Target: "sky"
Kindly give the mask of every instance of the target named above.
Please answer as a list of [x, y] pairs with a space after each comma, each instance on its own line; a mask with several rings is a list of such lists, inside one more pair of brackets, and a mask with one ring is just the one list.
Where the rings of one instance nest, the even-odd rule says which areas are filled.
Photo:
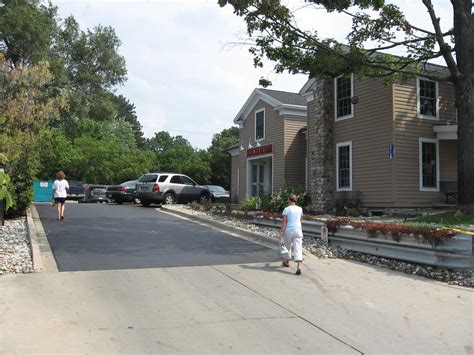
[[[142, 125], [145, 137], [152, 137], [154, 133], [165, 130], [173, 136], [182, 135], [196, 148], [205, 149], [211, 144], [212, 135], [233, 126], [233, 119], [257, 85], [260, 77], [267, 77], [273, 84], [269, 89], [298, 92], [307, 80], [305, 75], [275, 74], [272, 63], [267, 62], [263, 68], [255, 68], [247, 46], [238, 44], [245, 36], [246, 27], [244, 21], [232, 12], [232, 6], [219, 7], [215, 0], [53, 0], [62, 19], [72, 14], [83, 30], [92, 29], [97, 25], [112, 26], [122, 43], [119, 53], [125, 57], [128, 74], [126, 83], [115, 90], [135, 104], [138, 118]], [[329, 14], [322, 9], [310, 12], [299, 10], [301, 24], [317, 29], [321, 37], [329, 36], [342, 41], [350, 30], [350, 18], [335, 13]], [[426, 11], [420, 1], [410, 0], [393, 1], [406, 11], [407, 18], [420, 26], [431, 28]], [[433, 1], [443, 21], [451, 18], [449, 0]], [[290, 8], [299, 9], [305, 2], [296, 0], [290, 0]]]

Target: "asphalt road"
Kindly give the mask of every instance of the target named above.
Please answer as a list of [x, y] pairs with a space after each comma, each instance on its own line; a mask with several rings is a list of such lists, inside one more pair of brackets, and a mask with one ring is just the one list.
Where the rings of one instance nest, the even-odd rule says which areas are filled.
[[135, 205], [79, 204], [67, 202], [64, 221], [56, 221], [55, 208], [45, 204], [35, 204], [39, 214], [60, 271], [107, 270], [187, 266], [201, 266], [269, 262], [277, 260], [274, 250], [226, 234], [220, 233], [197, 224], [180, 219], [158, 211], [154, 208], [145, 208]]

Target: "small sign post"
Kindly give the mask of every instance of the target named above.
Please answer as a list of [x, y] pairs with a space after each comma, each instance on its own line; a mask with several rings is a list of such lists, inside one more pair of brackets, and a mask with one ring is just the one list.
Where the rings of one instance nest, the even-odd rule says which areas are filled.
[[322, 226], [321, 229], [321, 237], [322, 241], [326, 244], [328, 244], [328, 228], [326, 226]]

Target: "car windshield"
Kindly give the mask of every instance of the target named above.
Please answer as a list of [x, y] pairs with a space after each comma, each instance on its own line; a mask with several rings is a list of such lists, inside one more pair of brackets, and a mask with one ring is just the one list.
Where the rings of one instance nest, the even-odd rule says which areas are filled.
[[158, 176], [159, 175], [153, 174], [149, 174], [142, 176], [139, 180], [139, 182], [146, 183], [151, 182], [155, 182], [157, 180]]
[[224, 192], [226, 191], [223, 187], [214, 185], [207, 185], [208, 189], [213, 192]]

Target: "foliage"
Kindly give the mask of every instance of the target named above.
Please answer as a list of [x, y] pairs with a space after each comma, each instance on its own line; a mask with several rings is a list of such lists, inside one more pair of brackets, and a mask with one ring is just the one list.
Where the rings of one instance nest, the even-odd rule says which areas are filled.
[[204, 183], [209, 181], [211, 171], [208, 162], [207, 152], [203, 150], [195, 150], [187, 140], [181, 136], [172, 137], [167, 131], [156, 132], [154, 137], [146, 141], [145, 145], [146, 149], [155, 152], [157, 164], [157, 170], [164, 172], [170, 172], [181, 173], [189, 176], [199, 183]]
[[360, 208], [361, 204], [361, 195], [359, 191], [349, 192], [343, 191], [338, 194], [335, 200], [335, 207], [337, 216], [350, 216], [355, 217], [361, 214]]
[[20, 68], [28, 64], [33, 64], [37, 63], [45, 58], [47, 52], [51, 45], [56, 26], [55, 18], [57, 9], [49, 3], [48, 6], [43, 5], [37, 0], [3, 0], [0, 10], [0, 51], [4, 53], [6, 57], [15, 67]]
[[450, 212], [440, 213], [424, 216], [409, 219], [409, 223], [410, 222], [435, 223], [441, 225], [451, 226], [462, 225], [474, 225], [474, 214], [465, 214], [457, 216], [455, 212]]
[[295, 194], [297, 198], [296, 206], [297, 205], [303, 208], [307, 207], [310, 203], [310, 197], [304, 189], [298, 188], [294, 188], [291, 187], [287, 188], [283, 188], [276, 192], [272, 193], [270, 205], [271, 207], [271, 211], [277, 212], [281, 212], [284, 208], [288, 206], [288, 199], [291, 194]]
[[210, 146], [208, 149], [208, 158], [211, 171], [210, 183], [221, 186], [223, 186], [227, 191], [230, 187], [231, 158], [226, 151], [227, 148], [237, 143], [238, 143], [239, 131], [237, 127], [231, 127], [223, 130], [219, 133], [214, 135]]
[[246, 199], [245, 200], [242, 205], [242, 209], [245, 211], [255, 211], [260, 209], [260, 204], [261, 202], [260, 197], [256, 196], [257, 197], [250, 197]]
[[451, 230], [435, 228], [427, 226], [416, 226], [392, 223], [381, 223], [365, 221], [353, 221], [344, 218], [340, 219], [336, 219], [325, 221], [329, 232], [333, 234], [337, 232], [338, 228], [342, 225], [350, 225], [354, 228], [360, 230], [364, 230], [369, 238], [375, 238], [379, 235], [383, 235], [390, 236], [395, 241], [399, 242], [406, 236], [412, 235], [416, 237], [421, 236], [423, 243], [429, 243], [434, 247], [443, 243], [444, 240], [454, 237], [457, 233]]
[[17, 216], [24, 215], [31, 202], [33, 199], [33, 183], [36, 179], [36, 175], [38, 170], [38, 161], [37, 156], [35, 153], [35, 145], [31, 142], [26, 142], [19, 151], [19, 153], [11, 163], [8, 171], [11, 178], [11, 183], [13, 187], [13, 191], [14, 203], [12, 208], [8, 212], [7, 216]]
[[0, 172], [0, 200], [4, 200], [5, 202], [5, 210], [7, 211], [13, 206], [14, 202], [12, 192], [13, 187], [10, 181], [10, 177], [6, 174], [4, 172]]
[[42, 61], [39, 64], [28, 67], [17, 69], [13, 69], [6, 74], [3, 88], [4, 92], [3, 99], [0, 104], [0, 108], [3, 119], [2, 129], [1, 133], [12, 134], [19, 132], [37, 133], [40, 128], [60, 118], [61, 112], [67, 109], [67, 105], [66, 101], [67, 95], [65, 91], [56, 91], [51, 86], [51, 82], [53, 78], [47, 62]]

